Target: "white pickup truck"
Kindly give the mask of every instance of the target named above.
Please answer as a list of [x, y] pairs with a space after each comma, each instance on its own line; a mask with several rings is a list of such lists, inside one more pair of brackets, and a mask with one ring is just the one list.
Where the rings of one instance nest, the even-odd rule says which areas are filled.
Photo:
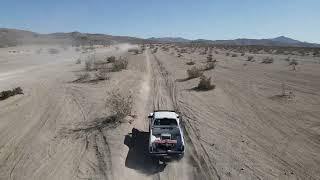
[[180, 120], [179, 116], [176, 112], [172, 111], [163, 110], [159, 110], [149, 114], [148, 118], [150, 118], [149, 133], [150, 131], [149, 146], [149, 152], [151, 156], [164, 157], [175, 157], [182, 158], [184, 154], [185, 146], [184, 138], [182, 129], [180, 125]]

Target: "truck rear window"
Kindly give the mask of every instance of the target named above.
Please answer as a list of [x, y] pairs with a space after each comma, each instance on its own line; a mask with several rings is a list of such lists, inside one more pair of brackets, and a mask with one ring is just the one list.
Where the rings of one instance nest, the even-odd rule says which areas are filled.
[[156, 125], [163, 126], [161, 125], [167, 126], [165, 125], [170, 126], [176, 126], [177, 124], [177, 123], [176, 119], [163, 118], [161, 119], [155, 119], [154, 125], [158, 126]]

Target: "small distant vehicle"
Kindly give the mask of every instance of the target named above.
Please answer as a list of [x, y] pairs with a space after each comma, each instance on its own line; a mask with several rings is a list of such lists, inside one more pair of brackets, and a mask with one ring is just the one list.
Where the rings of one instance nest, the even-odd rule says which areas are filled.
[[149, 151], [150, 155], [154, 157], [175, 158], [179, 159], [183, 157], [185, 149], [185, 145], [183, 133], [182, 129], [180, 125], [180, 119], [179, 115], [175, 111], [161, 110], [157, 110], [147, 116], [150, 120], [149, 130], [150, 134], [149, 143]]

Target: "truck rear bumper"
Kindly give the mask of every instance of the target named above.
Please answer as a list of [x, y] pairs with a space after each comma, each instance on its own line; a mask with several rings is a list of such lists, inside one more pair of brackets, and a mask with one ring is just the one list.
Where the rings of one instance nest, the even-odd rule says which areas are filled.
[[148, 153], [152, 156], [159, 157], [176, 157], [183, 156], [184, 154], [184, 152], [182, 151], [169, 151], [165, 152], [150, 152]]

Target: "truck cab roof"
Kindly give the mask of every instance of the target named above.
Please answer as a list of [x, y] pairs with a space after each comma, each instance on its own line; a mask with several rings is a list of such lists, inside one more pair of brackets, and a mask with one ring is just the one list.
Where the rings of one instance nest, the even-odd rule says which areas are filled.
[[175, 119], [179, 125], [180, 122], [179, 121], [179, 116], [176, 112], [172, 111], [156, 111], [152, 113], [151, 113], [154, 119]]

